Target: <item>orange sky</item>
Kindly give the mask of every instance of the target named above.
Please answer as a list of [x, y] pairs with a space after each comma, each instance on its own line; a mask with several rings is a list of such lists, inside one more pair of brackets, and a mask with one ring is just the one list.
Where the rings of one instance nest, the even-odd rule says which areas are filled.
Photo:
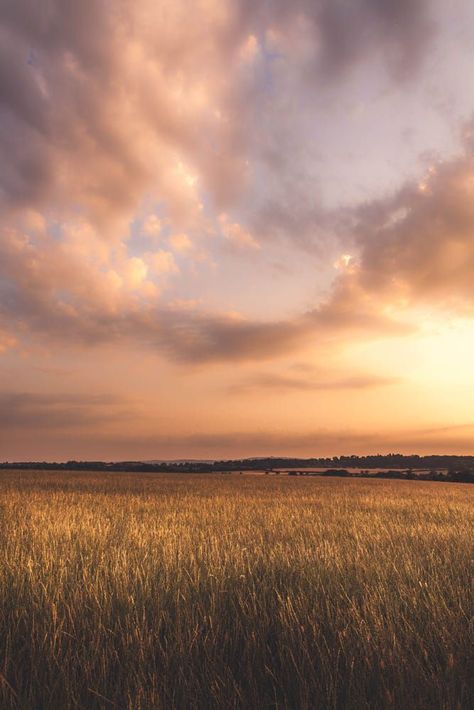
[[399, 451], [406, 453], [474, 453], [474, 98], [470, 78], [474, 69], [474, 8], [469, 0], [376, 1], [276, 0], [261, 5], [240, 0], [151, 0], [30, 3], [20, 0], [0, 8], [0, 299], [0, 460], [209, 458], [260, 455], [326, 455]]

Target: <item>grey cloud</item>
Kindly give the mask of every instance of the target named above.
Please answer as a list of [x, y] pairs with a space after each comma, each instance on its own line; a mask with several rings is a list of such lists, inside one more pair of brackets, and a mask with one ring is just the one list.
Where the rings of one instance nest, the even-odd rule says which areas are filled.
[[290, 23], [303, 19], [308, 23], [314, 39], [314, 56], [312, 69], [324, 73], [336, 74], [353, 67], [356, 62], [375, 49], [381, 49], [397, 75], [418, 66], [427, 42], [435, 29], [430, 14], [430, 3], [426, 0], [353, 0], [349, 2], [342, 0], [294, 0], [291, 4], [284, 0], [276, 0], [263, 6], [250, 0], [242, 0], [239, 4], [240, 25], [248, 29], [272, 27], [287, 28]]
[[[252, 135], [267, 97], [260, 87], [267, 74], [244, 76], [235, 66], [235, 52], [250, 33], [262, 37], [268, 29], [284, 32], [303, 18], [310, 33], [312, 49], [304, 67], [295, 67], [298, 74], [306, 72], [309, 83], [319, 86], [330, 75], [341, 75], [372, 52], [380, 52], [401, 71], [400, 67], [416, 68], [424, 53], [429, 35], [429, 3], [425, 0], [355, 0], [351, 4], [340, 0], [297, 0], [293, 4], [282, 0], [264, 4], [238, 0], [228, 6], [223, 22], [210, 25], [211, 35], [205, 24], [211, 19], [176, 3], [177, 14], [156, 15], [156, 23], [146, 23], [144, 10], [149, 10], [153, 3], [97, 0], [53, 0], [43, 3], [30, 0], [6, 0], [1, 7], [0, 56], [0, 93], [3, 164], [0, 183], [7, 201], [20, 202], [50, 198], [65, 190], [72, 203], [79, 199], [96, 217], [112, 206], [117, 209], [136, 205], [154, 180], [161, 186], [164, 201], [173, 197], [167, 190], [165, 166], [152, 167], [138, 148], [137, 135], [150, 130], [158, 144], [167, 144], [180, 151], [199, 172], [204, 184], [220, 207], [232, 202], [244, 184], [245, 158], [257, 150]], [[221, 87], [213, 98], [226, 116], [225, 122], [211, 124], [205, 115], [187, 115], [173, 105], [172, 82], [186, 77], [185, 90], [206, 79], [215, 71], [222, 73], [224, 66], [232, 81], [216, 81]], [[124, 40], [136, 39], [145, 60], [159, 72], [150, 79], [142, 70], [133, 75], [123, 63]], [[134, 106], [134, 126], [120, 126], [123, 95], [128, 95]], [[12, 142], [21, 149], [22, 159], [18, 161], [7, 145]], [[186, 25], [180, 22], [180, 14], [188, 16]], [[55, 174], [59, 170], [63, 179], [60, 185]]]
[[407, 77], [419, 64], [422, 59], [427, 41], [433, 32], [433, 25], [429, 15], [429, 3], [424, 0], [364, 0], [355, 3], [333, 2], [328, 0], [322, 3], [319, 18], [323, 28], [323, 68], [339, 71], [350, 65], [357, 59], [357, 55], [366, 51], [367, 47], [379, 45], [386, 55], [392, 70], [397, 77]]
[[0, 108], [14, 116], [16, 121], [22, 122], [31, 130], [44, 135], [47, 131], [47, 119], [48, 107], [44, 97], [42, 97], [24, 53], [24, 49], [4, 30], [0, 30]]
[[265, 391], [279, 393], [287, 391], [304, 392], [309, 392], [343, 390], [364, 390], [393, 385], [400, 382], [400, 378], [378, 376], [367, 374], [358, 374], [338, 376], [330, 372], [322, 372], [316, 375], [301, 377], [286, 374], [260, 373], [236, 383], [229, 388], [233, 394], [243, 394], [256, 391]]
[[411, 304], [427, 304], [445, 307], [459, 313], [472, 313], [474, 308], [474, 143], [469, 135], [465, 139], [464, 153], [451, 161], [435, 163], [425, 179], [418, 185], [408, 185], [392, 198], [368, 203], [357, 211], [357, 222], [354, 229], [355, 245], [360, 251], [359, 266], [353, 277], [347, 277], [346, 282], [354, 281], [366, 294], [378, 294], [388, 300], [404, 299]]
[[125, 402], [121, 399], [114, 396], [104, 395], [52, 394], [42, 394], [23, 392], [2, 392], [0, 396], [0, 426], [3, 431], [18, 430], [59, 430], [80, 427], [86, 427], [105, 420], [121, 420], [127, 416]]
[[260, 322], [230, 319], [209, 315], [189, 315], [168, 312], [162, 313], [161, 330], [164, 336], [161, 347], [179, 361], [195, 363], [225, 360], [233, 361], [258, 359], [277, 356], [290, 351], [299, 344], [308, 332], [308, 326], [302, 321]]

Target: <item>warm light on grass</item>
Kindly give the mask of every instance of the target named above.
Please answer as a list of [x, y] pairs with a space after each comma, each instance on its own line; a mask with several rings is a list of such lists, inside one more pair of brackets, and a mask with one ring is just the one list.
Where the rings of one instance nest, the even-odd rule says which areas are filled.
[[0, 602], [0, 707], [5, 708], [303, 708], [468, 708], [472, 700], [472, 650], [470, 638], [472, 558], [473, 488], [467, 485], [392, 481], [298, 479], [245, 476], [109, 475], [2, 471], [1, 481]]

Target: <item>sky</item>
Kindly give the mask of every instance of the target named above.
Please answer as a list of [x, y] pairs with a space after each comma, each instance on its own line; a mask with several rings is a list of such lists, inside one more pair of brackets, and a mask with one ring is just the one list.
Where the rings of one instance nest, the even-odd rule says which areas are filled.
[[474, 2], [467, 0], [153, 0], [0, 0], [0, 460], [137, 459], [224, 458], [267, 455], [308, 456], [398, 452], [474, 454]]

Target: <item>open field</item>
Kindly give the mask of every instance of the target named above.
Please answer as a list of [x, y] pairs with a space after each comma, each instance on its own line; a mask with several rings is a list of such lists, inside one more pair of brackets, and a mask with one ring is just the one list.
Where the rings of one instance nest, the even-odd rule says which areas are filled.
[[464, 484], [255, 476], [139, 475], [1, 471], [0, 484], [0, 708], [164, 708], [332, 708], [358, 710], [365, 708], [450, 709], [473, 707], [472, 610], [472, 544], [474, 488]]

